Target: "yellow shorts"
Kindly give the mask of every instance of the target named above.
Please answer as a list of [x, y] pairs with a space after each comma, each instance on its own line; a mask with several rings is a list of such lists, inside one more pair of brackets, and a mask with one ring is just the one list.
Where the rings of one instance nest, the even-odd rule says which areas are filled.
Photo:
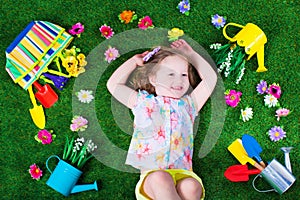
[[[162, 170], [168, 172], [172, 177], [174, 181], [175, 184], [182, 179], [190, 177], [194, 178], [199, 181], [199, 182], [202, 186], [202, 196], [201, 200], [203, 200], [205, 196], [205, 192], [201, 178], [200, 178], [192, 171], [185, 170], [181, 169], [165, 169], [167, 170]], [[158, 170], [153, 170], [142, 173], [140, 176], [140, 179], [136, 186], [135, 191], [136, 196], [137, 200], [149, 200], [149, 198], [143, 190], [143, 184], [146, 177], [151, 173]]]

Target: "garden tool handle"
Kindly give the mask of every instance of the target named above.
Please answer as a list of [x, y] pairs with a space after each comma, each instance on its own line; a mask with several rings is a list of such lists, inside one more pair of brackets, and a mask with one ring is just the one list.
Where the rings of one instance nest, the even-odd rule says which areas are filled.
[[71, 76], [70, 74], [68, 75], [67, 75], [63, 73], [58, 71], [52, 70], [48, 69], [50, 70], [47, 70], [47, 72], [55, 75], [62, 76], [68, 78], [72, 77]]
[[243, 28], [245, 27], [236, 23], [227, 23], [223, 29], [223, 34], [225, 38], [232, 42], [235, 42], [236, 40], [232, 38], [229, 37], [226, 32], [226, 29], [229, 25], [234, 26], [241, 28]]
[[48, 161], [52, 158], [57, 158], [60, 162], [61, 159], [56, 155], [52, 155], [47, 159], [46, 163], [46, 167], [51, 174], [52, 174], [52, 172], [49, 168], [48, 165]]
[[28, 92], [29, 92], [30, 99], [33, 105], [36, 106], [37, 104], [34, 94], [32, 89], [32, 85], [31, 84], [28, 88]]
[[250, 171], [249, 169], [247, 173], [250, 175], [257, 174], [261, 173], [261, 170], [259, 169], [251, 169]]
[[264, 161], [260, 161], [259, 163], [262, 167], [266, 167], [266, 163], [265, 165]]
[[34, 81], [33, 84], [35, 86], [38, 91], [44, 90], [43, 89], [43, 87], [36, 81]]
[[259, 164], [256, 162], [252, 165], [261, 171], [265, 170], [264, 169], [264, 167], [263, 167]]

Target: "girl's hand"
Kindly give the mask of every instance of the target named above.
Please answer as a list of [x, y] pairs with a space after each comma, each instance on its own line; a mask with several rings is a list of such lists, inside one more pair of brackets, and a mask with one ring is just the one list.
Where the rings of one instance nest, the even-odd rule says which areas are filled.
[[180, 51], [184, 54], [187, 54], [188, 56], [188, 54], [193, 52], [194, 51], [190, 45], [184, 40], [183, 39], [179, 39], [179, 40], [172, 42], [171, 47]]
[[149, 51], [146, 51], [141, 54], [137, 54], [132, 57], [132, 59], [134, 59], [137, 66], [143, 66], [144, 64], [143, 57], [146, 56]]

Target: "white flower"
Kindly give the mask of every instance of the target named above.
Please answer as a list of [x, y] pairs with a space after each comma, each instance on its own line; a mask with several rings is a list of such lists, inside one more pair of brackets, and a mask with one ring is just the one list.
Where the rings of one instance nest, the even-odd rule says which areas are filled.
[[269, 107], [269, 108], [274, 107], [278, 104], [278, 102], [277, 97], [276, 99], [273, 95], [269, 94], [270, 95], [266, 95], [264, 98], [265, 105]]
[[245, 110], [241, 109], [241, 113], [242, 119], [244, 122], [249, 121], [251, 118], [252, 120], [253, 114], [252, 108], [247, 107]]
[[215, 43], [210, 45], [210, 49], [219, 49], [222, 45], [219, 43]]
[[77, 94], [77, 96], [80, 102], [85, 103], [90, 103], [94, 98], [93, 94], [92, 96], [92, 91], [86, 90], [80, 90]]
[[241, 80], [244, 74], [245, 68], [246, 67], [243, 67], [240, 72], [238, 77], [236, 81], [236, 85], [237, 83], [238, 85]]

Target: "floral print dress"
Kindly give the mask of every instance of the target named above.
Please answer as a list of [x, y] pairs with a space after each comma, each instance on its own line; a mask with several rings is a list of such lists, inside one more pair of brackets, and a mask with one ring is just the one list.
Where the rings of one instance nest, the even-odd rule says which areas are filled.
[[186, 95], [179, 99], [148, 94], [146, 91], [143, 90], [138, 92], [137, 102], [132, 111], [134, 115], [134, 130], [127, 156], [126, 163], [134, 167], [143, 171], [147, 170], [166, 169], [181, 169], [192, 170], [193, 140], [193, 128], [194, 120], [197, 114], [194, 104], [190, 96]]

